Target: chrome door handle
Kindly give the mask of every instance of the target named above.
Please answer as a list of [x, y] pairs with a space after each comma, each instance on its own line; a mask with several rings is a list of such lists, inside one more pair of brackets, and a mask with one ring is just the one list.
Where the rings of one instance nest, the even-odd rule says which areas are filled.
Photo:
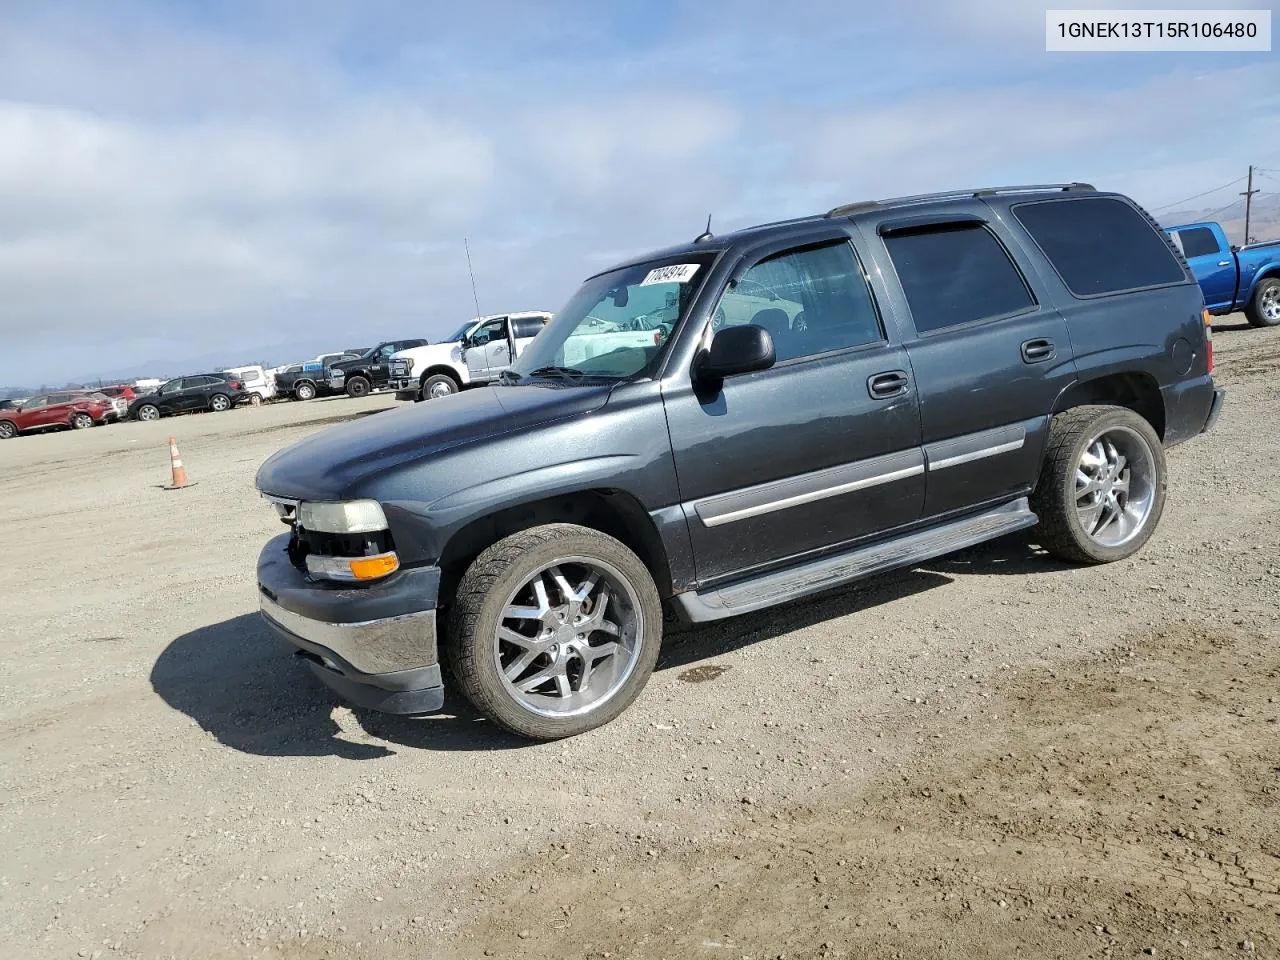
[[1223, 267], [1229, 266], [1231, 262], [1225, 260], [1223, 261], [1218, 261], [1217, 264], [1218, 266]]

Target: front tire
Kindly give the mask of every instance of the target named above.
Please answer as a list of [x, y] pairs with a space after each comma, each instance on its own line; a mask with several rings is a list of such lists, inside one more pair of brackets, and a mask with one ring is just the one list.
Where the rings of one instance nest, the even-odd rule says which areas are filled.
[[13, 438], [19, 433], [15, 424], [7, 420], [0, 420], [0, 440]]
[[310, 382], [305, 381], [296, 385], [294, 392], [296, 399], [300, 401], [307, 401], [313, 399], [316, 395], [316, 387]]
[[250, 405], [256, 407], [262, 405], [263, 399], [261, 395], [255, 392], [250, 395], [248, 402]]
[[222, 412], [230, 408], [231, 402], [228, 396], [221, 394], [215, 394], [210, 398], [209, 405], [210, 409], [214, 412]]
[[1271, 277], [1259, 282], [1251, 299], [1244, 312], [1249, 323], [1255, 327], [1272, 327], [1280, 325], [1280, 278]]
[[1166, 498], [1166, 465], [1163, 446], [1151, 423], [1130, 409], [1112, 406], [1090, 405], [1070, 409], [1055, 417], [1050, 427], [1045, 459], [1037, 488], [1031, 496], [1031, 506], [1040, 519], [1035, 531], [1041, 545], [1057, 557], [1073, 562], [1091, 564], [1113, 562], [1134, 554], [1149, 540], [1159, 521]]
[[436, 374], [423, 379], [417, 399], [424, 400], [438, 399], [458, 392], [460, 388], [457, 382], [450, 376], [443, 374]]
[[80, 430], [91, 428], [95, 423], [89, 414], [81, 412], [74, 415], [71, 420], [71, 425], [73, 429]]
[[445, 654], [465, 696], [481, 713], [510, 731], [534, 740], [553, 740], [580, 734], [614, 720], [635, 700], [653, 672], [661, 643], [663, 618], [660, 600], [651, 574], [635, 554], [617, 540], [593, 529], [567, 524], [549, 524], [514, 534], [489, 547], [473, 563], [460, 582], [450, 618]]
[[346, 382], [345, 391], [350, 398], [357, 399], [368, 395], [371, 387], [369, 380], [361, 375], [349, 378]]

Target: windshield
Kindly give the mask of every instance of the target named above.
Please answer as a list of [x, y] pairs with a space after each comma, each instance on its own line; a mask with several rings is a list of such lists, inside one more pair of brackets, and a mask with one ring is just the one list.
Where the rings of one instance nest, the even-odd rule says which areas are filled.
[[697, 291], [714, 255], [706, 253], [623, 268], [589, 279], [529, 345], [511, 369], [523, 378], [540, 369], [550, 367], [574, 370], [586, 376], [611, 379], [627, 378], [652, 372], [678, 321], [682, 318]]
[[441, 343], [454, 343], [462, 340], [470, 328], [474, 325], [475, 321], [473, 320], [465, 323], [452, 334], [448, 337], [438, 342]]

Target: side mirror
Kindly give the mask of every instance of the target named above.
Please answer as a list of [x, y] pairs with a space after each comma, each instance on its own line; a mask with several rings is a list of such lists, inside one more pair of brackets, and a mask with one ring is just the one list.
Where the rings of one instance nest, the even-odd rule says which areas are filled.
[[702, 359], [697, 371], [698, 379], [716, 381], [731, 376], [766, 369], [775, 363], [775, 349], [770, 333], [761, 326], [750, 324], [722, 327], [714, 336], [709, 349]]

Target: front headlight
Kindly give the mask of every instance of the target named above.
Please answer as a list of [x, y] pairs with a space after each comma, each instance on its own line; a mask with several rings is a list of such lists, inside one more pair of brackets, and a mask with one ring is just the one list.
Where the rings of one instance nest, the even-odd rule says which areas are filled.
[[300, 502], [297, 509], [297, 523], [305, 530], [341, 534], [377, 532], [388, 529], [385, 515], [379, 503], [373, 500], [356, 500], [347, 502]]
[[402, 362], [405, 364], [405, 369], [407, 373], [412, 373], [415, 364], [414, 359], [410, 358], [403, 358]]

